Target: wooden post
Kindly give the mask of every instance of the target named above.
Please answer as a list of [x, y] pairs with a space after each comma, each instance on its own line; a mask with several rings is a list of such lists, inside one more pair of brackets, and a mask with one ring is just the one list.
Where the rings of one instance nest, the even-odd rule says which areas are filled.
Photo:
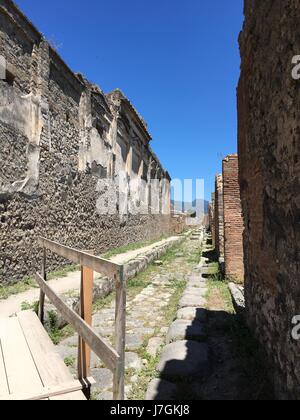
[[[39, 318], [42, 324], [44, 324], [44, 312], [45, 298], [45, 294], [41, 289], [40, 293], [39, 306]], [[46, 249], [44, 246], [43, 251], [42, 269], [42, 273], [41, 274], [45, 282], [47, 278], [46, 271]]]
[[[93, 295], [94, 273], [92, 269], [81, 266], [81, 276], [80, 299], [80, 315], [83, 320], [90, 326], [92, 326], [92, 313]], [[78, 379], [87, 379], [90, 375], [91, 354], [91, 350], [81, 337], [79, 337], [78, 360]]]
[[125, 386], [125, 351], [126, 329], [126, 282], [124, 276], [124, 268], [122, 266], [119, 279], [117, 280], [116, 289], [116, 314], [115, 318], [116, 324], [116, 350], [120, 357], [118, 362], [114, 373], [113, 396], [114, 400], [125, 400], [125, 394], [124, 390]]

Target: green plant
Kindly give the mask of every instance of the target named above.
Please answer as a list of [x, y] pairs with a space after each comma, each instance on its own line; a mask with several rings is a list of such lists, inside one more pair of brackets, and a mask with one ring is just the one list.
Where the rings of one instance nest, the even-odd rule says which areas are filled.
[[109, 259], [117, 255], [118, 255], [131, 251], [137, 250], [154, 244], [167, 238], [168, 236], [163, 234], [160, 238], [148, 241], [144, 241], [135, 243], [133, 243], [123, 246], [110, 250], [101, 256], [104, 257], [102, 258]]
[[65, 365], [68, 367], [73, 367], [75, 366], [76, 358], [74, 357], [66, 357], [64, 360]]
[[39, 307], [39, 302], [37, 301], [31, 304], [29, 302], [25, 301], [21, 303], [21, 311], [33, 310], [37, 315]]
[[25, 279], [15, 283], [3, 286], [0, 286], [0, 299], [4, 300], [9, 298], [10, 296], [19, 294], [27, 291], [33, 288], [38, 288], [38, 287], [35, 281], [31, 278], [25, 278]]
[[[15, 295], [26, 292], [31, 289], [37, 288], [39, 287], [34, 279], [30, 277], [27, 277], [22, 280], [4, 286], [0, 286], [0, 300], [4, 300], [9, 298], [10, 296]], [[77, 265], [69, 265], [47, 274], [47, 280], [55, 279], [61, 277], [65, 277], [68, 273], [76, 271], [81, 268]]]

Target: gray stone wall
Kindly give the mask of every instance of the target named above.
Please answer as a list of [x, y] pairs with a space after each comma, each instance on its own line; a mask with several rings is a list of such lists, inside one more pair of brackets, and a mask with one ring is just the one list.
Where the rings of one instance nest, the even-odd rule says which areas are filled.
[[[32, 274], [39, 268], [41, 259], [36, 240], [39, 234], [67, 245], [85, 249], [93, 249], [98, 253], [123, 245], [142, 240], [154, 239], [170, 232], [170, 177], [164, 169], [150, 147], [151, 137], [145, 123], [128, 99], [118, 89], [107, 96], [96, 86], [89, 83], [82, 75], [73, 73], [33, 26], [10, 0], [0, 0], [0, 54], [5, 58], [7, 67], [5, 80], [0, 81], [0, 284], [8, 283]], [[119, 215], [120, 203], [109, 200], [110, 182], [115, 181], [117, 186], [121, 172], [128, 182], [135, 178], [144, 180], [143, 189], [133, 186], [124, 192], [115, 191], [131, 199]], [[141, 197], [138, 193], [141, 189], [147, 211], [133, 212], [131, 208], [133, 201], [141, 210]], [[151, 194], [149, 187], [151, 178], [158, 179], [158, 188]], [[50, 260], [52, 270], [62, 263], [54, 256]], [[161, 211], [151, 215], [151, 207], [155, 201]], [[111, 204], [115, 208], [105, 212], [106, 205]]]
[[299, 2], [292, 0], [245, 0], [245, 23], [240, 39], [242, 63], [238, 93], [240, 178], [242, 202], [245, 225], [244, 243], [245, 263], [245, 286], [247, 317], [248, 322], [267, 354], [270, 367], [269, 371], [273, 378], [278, 398], [299, 399], [300, 369], [300, 341], [292, 338], [292, 318], [300, 313], [299, 283], [300, 273], [300, 168], [299, 162], [300, 148], [299, 136], [300, 116], [300, 81], [292, 79], [292, 57], [300, 54], [300, 42], [299, 33], [300, 11]]

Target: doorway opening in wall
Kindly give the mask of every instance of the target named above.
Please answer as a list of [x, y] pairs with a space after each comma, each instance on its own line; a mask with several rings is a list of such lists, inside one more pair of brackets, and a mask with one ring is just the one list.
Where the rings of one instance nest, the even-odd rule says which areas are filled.
[[14, 85], [15, 77], [13, 73], [6, 69], [6, 75], [4, 81], [5, 82], [10, 86], [13, 87]]

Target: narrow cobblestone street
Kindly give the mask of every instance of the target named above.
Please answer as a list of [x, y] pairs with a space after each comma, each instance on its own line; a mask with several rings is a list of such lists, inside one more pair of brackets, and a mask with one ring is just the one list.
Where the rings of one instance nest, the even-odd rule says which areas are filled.
[[[201, 242], [188, 240], [180, 246], [169, 251], [162, 259], [161, 266], [152, 265], [143, 273], [128, 283], [127, 320], [126, 353], [126, 398], [144, 398], [148, 385], [155, 373], [155, 362], [162, 347], [166, 342], [166, 338], [170, 325], [175, 317], [188, 275], [199, 263], [201, 252]], [[92, 369], [91, 373], [97, 383], [92, 390], [93, 399], [112, 399], [112, 375], [93, 354], [92, 356]], [[98, 333], [113, 344], [115, 310], [113, 301], [94, 313], [93, 320], [93, 325]], [[78, 337], [75, 335], [66, 339], [59, 344], [57, 349], [74, 374], [76, 370]], [[140, 378], [139, 374], [153, 366], [149, 378]]]

